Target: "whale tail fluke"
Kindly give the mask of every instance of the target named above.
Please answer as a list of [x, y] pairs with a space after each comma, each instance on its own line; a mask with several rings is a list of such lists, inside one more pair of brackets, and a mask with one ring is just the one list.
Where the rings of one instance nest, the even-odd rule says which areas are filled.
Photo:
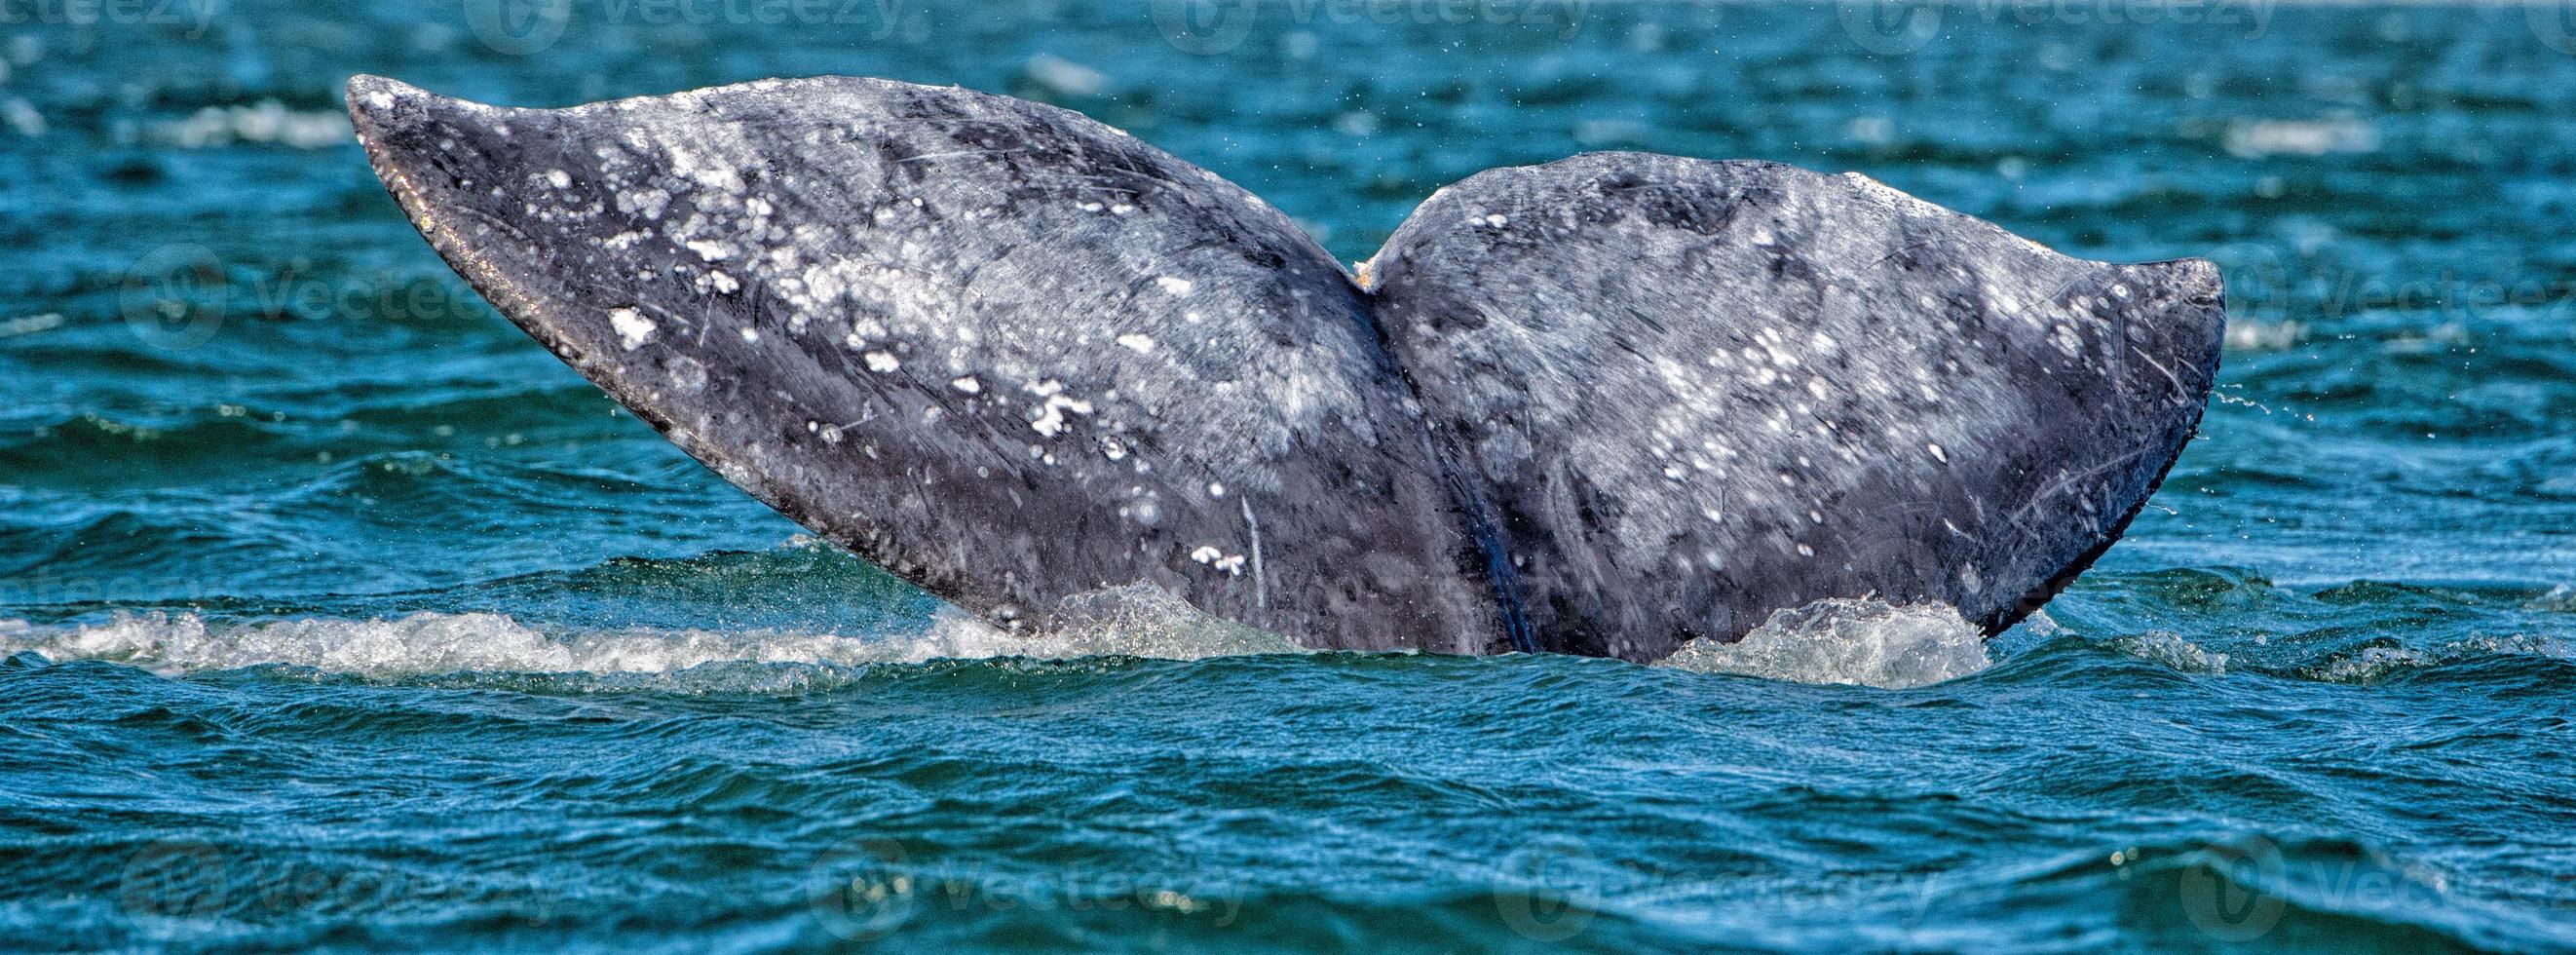
[[2115, 539], [2192, 433], [2214, 375], [2223, 305], [2215, 269], [2200, 261], [2128, 266], [2074, 260], [1863, 179], [1768, 165], [1612, 153], [1480, 174], [1429, 199], [1372, 261], [1365, 291], [1282, 214], [1220, 178], [1075, 113], [1004, 97], [853, 77], [776, 81], [556, 110], [494, 109], [362, 76], [350, 82], [349, 105], [376, 171], [435, 248], [510, 319], [710, 467], [788, 516], [986, 619], [1017, 624], [1082, 591], [1145, 580], [1213, 613], [1330, 647], [1573, 651], [1652, 659], [1690, 638], [1734, 639], [1773, 611], [1832, 596], [1947, 603], [1994, 630], [2026, 614]]

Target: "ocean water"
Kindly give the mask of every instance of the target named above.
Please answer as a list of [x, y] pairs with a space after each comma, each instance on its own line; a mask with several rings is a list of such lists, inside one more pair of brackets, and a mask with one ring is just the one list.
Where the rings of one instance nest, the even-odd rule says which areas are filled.
[[[408, 4], [177, 0], [0, 3], [0, 949], [1126, 949], [1615, 950], [2576, 949], [2576, 17], [2567, 5], [2301, 6], [2254, 0], [1834, 6], [1590, 2], [1139, 4], [585, 0]], [[1480, 169], [1614, 147], [1854, 170], [2090, 258], [2216, 257], [2231, 282], [2231, 345], [2203, 432], [2121, 545], [2039, 617], [1986, 644], [1931, 611], [1847, 603], [1782, 616], [1746, 641], [1650, 667], [1587, 658], [1318, 654], [1121, 593], [1039, 639], [1002, 638], [800, 530], [702, 470], [487, 309], [407, 226], [351, 144], [336, 90], [362, 70], [489, 102], [547, 106], [780, 75], [867, 74], [1013, 93], [1080, 109], [1249, 186], [1349, 260], [1364, 258], [1430, 190]]]

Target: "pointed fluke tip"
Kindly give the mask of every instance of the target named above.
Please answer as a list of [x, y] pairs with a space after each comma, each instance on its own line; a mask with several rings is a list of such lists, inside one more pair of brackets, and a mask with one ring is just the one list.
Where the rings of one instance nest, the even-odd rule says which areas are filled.
[[2193, 257], [2167, 261], [2160, 264], [2169, 269], [2182, 284], [2187, 298], [2196, 304], [2211, 305], [2223, 305], [2225, 296], [2223, 276], [2218, 266], [2209, 259]]
[[360, 140], [367, 143], [378, 140], [385, 131], [400, 125], [405, 114], [417, 115], [424, 110], [424, 104], [434, 96], [417, 87], [383, 76], [360, 74], [349, 79], [345, 88], [345, 102]]
[[2213, 358], [2223, 345], [2227, 321], [2225, 280], [2219, 266], [2209, 259], [2193, 257], [2152, 263], [2152, 266], [2163, 270], [2174, 287], [2174, 298], [2185, 307], [2185, 313], [2197, 319], [2191, 332], [2201, 338], [2206, 350]]

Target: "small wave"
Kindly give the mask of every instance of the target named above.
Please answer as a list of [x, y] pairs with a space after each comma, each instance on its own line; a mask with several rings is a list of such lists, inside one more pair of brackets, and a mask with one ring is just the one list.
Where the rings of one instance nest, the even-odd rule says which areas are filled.
[[1982, 671], [1991, 664], [1982, 633], [1947, 605], [1896, 606], [1873, 600], [1829, 599], [1773, 613], [1764, 623], [1733, 644], [1696, 641], [1658, 664], [1702, 672], [1739, 674], [1806, 683], [1857, 684], [1890, 689], [1911, 688], [1958, 678]]
[[2307, 656], [2314, 651], [2295, 640], [2283, 641], [2258, 637], [2249, 642], [2229, 643], [2224, 650], [2208, 647], [2170, 631], [2154, 630], [2105, 640], [2097, 644], [2124, 655], [2186, 673], [2216, 676], [2245, 672], [2331, 683], [2368, 684], [2408, 671], [2430, 669], [2494, 657], [2533, 657], [2576, 660], [2576, 647], [2563, 639], [2523, 634], [2475, 637], [2420, 646], [2377, 644]]
[[2114, 641], [2113, 646], [2130, 656], [2160, 664], [2181, 672], [2214, 675], [2225, 675], [2230, 657], [2228, 653], [2209, 650], [2171, 631], [2154, 630]]
[[2558, 612], [2576, 612], [2576, 589], [2566, 584], [2557, 584], [2548, 592], [2531, 599], [2524, 604], [2525, 609]]
[[2511, 656], [2541, 657], [2565, 660], [2576, 659], [2576, 647], [2561, 639], [2517, 634], [2505, 636], [2474, 637], [2426, 647], [2372, 646], [2333, 655], [2301, 669], [2302, 676], [2326, 682], [2349, 683], [2373, 683], [2405, 671], [2429, 669], [2490, 657]]
[[0, 653], [33, 652], [53, 660], [103, 660], [133, 664], [169, 675], [281, 664], [378, 679], [458, 673], [669, 673], [721, 663], [855, 665], [920, 663], [938, 659], [1132, 657], [1185, 660], [1222, 656], [1303, 651], [1282, 637], [1206, 618], [1157, 588], [1132, 584], [1069, 598], [1059, 623], [1033, 634], [1012, 634], [945, 606], [920, 630], [873, 634], [637, 628], [587, 630], [527, 624], [507, 614], [423, 612], [377, 619], [308, 618], [258, 621], [210, 620], [193, 613], [121, 612], [98, 624], [54, 626], [0, 619]]

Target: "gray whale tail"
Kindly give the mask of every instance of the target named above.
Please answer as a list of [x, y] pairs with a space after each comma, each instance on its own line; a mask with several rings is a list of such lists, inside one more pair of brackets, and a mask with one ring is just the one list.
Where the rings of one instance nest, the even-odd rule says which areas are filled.
[[2194, 432], [2216, 372], [2225, 309], [2217, 270], [2201, 259], [2127, 266], [2077, 260], [1867, 180], [1770, 164], [1609, 152], [1478, 174], [1432, 195], [1353, 279], [1282, 214], [1217, 176], [1075, 113], [1000, 96], [857, 77], [773, 81], [555, 110], [493, 108], [362, 75], [349, 82], [348, 104], [375, 170], [432, 246], [507, 317], [706, 465], [787, 516], [971, 612], [1007, 626], [1034, 622], [1069, 595], [1145, 580], [1209, 612], [1329, 648], [1576, 652], [1652, 660], [1692, 639], [1735, 640], [1775, 611], [1837, 596], [1948, 604], [1995, 632], [2044, 603], [2119, 537]]

